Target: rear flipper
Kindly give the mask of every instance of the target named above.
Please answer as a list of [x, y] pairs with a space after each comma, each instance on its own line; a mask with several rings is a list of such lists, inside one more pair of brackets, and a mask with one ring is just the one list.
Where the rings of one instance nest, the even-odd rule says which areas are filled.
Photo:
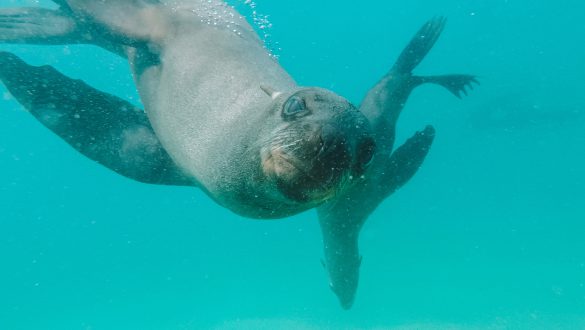
[[402, 52], [393, 67], [391, 71], [397, 74], [407, 74], [412, 72], [428, 54], [439, 38], [444, 29], [446, 22], [446, 18], [442, 17], [437, 17], [428, 21], [422, 26]]
[[412, 71], [417, 67], [430, 51], [436, 43], [443, 31], [447, 20], [443, 17], [437, 17], [425, 23], [412, 39], [402, 52], [389, 74], [389, 76], [396, 77], [403, 77], [404, 81], [401, 89], [404, 93], [403, 97], [407, 97], [411, 90], [422, 84], [429, 83], [437, 84], [447, 89], [457, 97], [461, 98], [462, 94], [467, 95], [466, 88], [473, 89], [473, 84], [480, 85], [476, 77], [472, 75], [456, 74], [433, 76], [412, 76]]
[[444, 29], [446, 22], [446, 18], [442, 17], [436, 17], [425, 23], [412, 39], [402, 52], [390, 72], [391, 76], [405, 76], [406, 93], [410, 93], [411, 90], [424, 83], [432, 83], [437, 84], [446, 88], [457, 97], [461, 99], [461, 94], [467, 95], [466, 88], [473, 89], [473, 84], [480, 84], [475, 76], [459, 74], [420, 77], [416, 76], [411, 76], [412, 72], [428, 54], [438, 40]]
[[451, 92], [456, 97], [461, 99], [463, 95], [468, 96], [468, 90], [473, 90], [474, 84], [481, 85], [476, 76], [471, 75], [457, 74], [453, 74], [451, 75], [430, 76], [420, 77], [413, 77], [414, 84], [418, 85], [426, 83], [430, 83], [439, 85], [445, 88]]
[[396, 123], [413, 90], [422, 84], [429, 83], [437, 84], [447, 89], [454, 95], [459, 98], [463, 95], [467, 95], [468, 91], [472, 89], [474, 84], [480, 83], [474, 75], [456, 74], [433, 76], [415, 76], [412, 72], [430, 51], [437, 41], [445, 27], [446, 19], [442, 17], [437, 17], [424, 24], [407, 45], [390, 71], [368, 92], [361, 105], [360, 110], [370, 121], [376, 135], [377, 144], [385, 154], [389, 154], [394, 146], [395, 132]]
[[145, 183], [168, 185], [193, 185], [192, 181], [186, 177], [174, 163], [163, 148], [151, 127], [145, 113], [131, 104], [116, 97], [94, 89], [81, 81], [68, 78], [49, 66], [30, 66], [14, 55], [6, 52], [0, 52], [0, 79], [15, 98], [40, 122], [85, 156], [124, 176]]

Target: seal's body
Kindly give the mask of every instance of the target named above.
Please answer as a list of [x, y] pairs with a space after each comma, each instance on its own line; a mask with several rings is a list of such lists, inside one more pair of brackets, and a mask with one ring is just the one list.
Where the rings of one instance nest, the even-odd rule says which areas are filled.
[[[457, 96], [475, 81], [474, 76], [462, 75], [419, 77], [412, 75], [412, 70], [433, 46], [445, 25], [442, 18], [431, 20], [420, 30], [389, 73], [370, 91], [359, 109], [340, 96], [324, 89], [299, 87], [266, 51], [254, 31], [236, 11], [221, 1], [91, 0], [58, 0], [59, 9], [24, 8], [0, 10], [0, 42], [49, 44], [94, 43], [129, 60], [146, 113], [123, 100], [92, 88], [81, 81], [70, 79], [50, 67], [32, 67], [10, 53], [0, 52], [0, 78], [15, 97], [42, 123], [87, 157], [127, 177], [146, 183], [197, 186], [222, 205], [242, 215], [254, 218], [282, 218], [317, 206], [325, 245], [325, 266], [330, 276], [330, 284], [345, 309], [351, 307], [357, 287], [361, 259], [357, 244], [360, 229], [367, 218], [383, 200], [412, 177], [424, 160], [434, 137], [434, 129], [429, 126], [393, 151], [395, 124], [411, 91], [423, 82], [443, 85]], [[219, 10], [221, 17], [209, 15]]]
[[[160, 45], [155, 45], [159, 50], [157, 56], [160, 63], [148, 63], [144, 71], [142, 63], [133, 63], [138, 87], [151, 123], [163, 146], [186, 175], [190, 176], [215, 199], [226, 207], [250, 217], [281, 217], [304, 210], [312, 205], [282, 213], [278, 194], [263, 186], [271, 180], [248, 181], [242, 186], [242, 178], [258, 178], [258, 160], [250, 149], [259, 146], [259, 139], [271, 140], [271, 132], [264, 129], [268, 123], [275, 125], [280, 118], [273, 118], [278, 109], [271, 112], [272, 100], [260, 87], [268, 86], [283, 92], [291, 92], [298, 88], [292, 79], [264, 49], [261, 42], [243, 20], [236, 32], [230, 30], [226, 23], [208, 25], [198, 19], [199, 14], [175, 17], [174, 28], [161, 27], [178, 31], [161, 36]], [[230, 7], [222, 5], [223, 14], [242, 19]], [[137, 49], [137, 57], [151, 57], [150, 49]], [[248, 206], [253, 199], [260, 205]]]
[[[173, 161], [174, 167], [165, 169], [201, 188], [219, 203], [237, 213], [251, 218], [282, 218], [314, 207], [354, 183], [349, 178], [361, 175], [375, 151], [368, 120], [348, 101], [326, 90], [299, 87], [269, 54], [251, 27], [233, 8], [220, 1], [109, 1], [69, 0], [58, 2], [62, 7], [54, 11], [36, 8], [4, 10], [1, 41], [8, 42], [48, 43], [94, 43], [129, 59], [152, 132], [157, 136], [161, 147]], [[103, 164], [111, 164], [111, 154], [94, 158]], [[133, 138], [129, 129], [118, 133], [123, 138]], [[346, 159], [330, 155], [340, 151]], [[38, 21], [47, 24], [39, 29]], [[63, 136], [71, 132], [56, 132]], [[141, 178], [152, 183], [152, 178]]]

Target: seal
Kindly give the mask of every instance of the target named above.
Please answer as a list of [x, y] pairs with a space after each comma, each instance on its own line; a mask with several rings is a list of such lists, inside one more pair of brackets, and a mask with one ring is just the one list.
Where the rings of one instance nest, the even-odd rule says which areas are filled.
[[[281, 218], [313, 208], [348, 186], [350, 177], [359, 177], [365, 168], [364, 164], [373, 156], [371, 129], [365, 116], [347, 100], [325, 89], [300, 87], [293, 80], [267, 52], [251, 27], [233, 8], [220, 1], [113, 1], [76, 1], [58, 1], [62, 8], [53, 11], [39, 8], [3, 10], [0, 29], [2, 42], [49, 43], [94, 43], [129, 59], [149, 123], [162, 148], [173, 161], [172, 167], [159, 164], [140, 181], [156, 182], [161, 171], [200, 187], [220, 204], [241, 215], [254, 218]], [[109, 102], [113, 96], [93, 92], [79, 97], [89, 104], [110, 104], [109, 108], [101, 107], [76, 113], [89, 118], [73, 130], [59, 127], [53, 131], [72, 142], [87, 141], [88, 124], [94, 135], [114, 137], [119, 144], [136, 143], [136, 132], [145, 133], [143, 122], [129, 122], [130, 118], [111, 118], [112, 114], [120, 113], [121, 102]], [[100, 143], [103, 153], [79, 151], [118, 172], [125, 167], [143, 167], [142, 163], [131, 164], [135, 154], [118, 160], [116, 144]], [[98, 121], [89, 123], [91, 117], [101, 115], [104, 120], [121, 119], [126, 129], [112, 130]], [[209, 16], [210, 12], [221, 12], [223, 17], [230, 17], [229, 22], [206, 22], [201, 18]], [[4, 69], [6, 76], [19, 75]], [[64, 101], [55, 103], [67, 104], [70, 97], [64, 96]]]
[[10, 92], [35, 118], [85, 156], [124, 176], [145, 183], [199, 187], [221, 205], [243, 216], [260, 219], [282, 218], [317, 207], [325, 244], [325, 265], [330, 277], [330, 285], [345, 309], [351, 307], [357, 286], [361, 261], [357, 245], [360, 228], [377, 205], [412, 177], [425, 158], [434, 136], [434, 130], [429, 126], [392, 153], [396, 121], [412, 89], [423, 83], [435, 83], [446, 87], [457, 96], [477, 80], [469, 75], [415, 77], [411, 72], [433, 46], [444, 25], [442, 17], [432, 20], [421, 29], [390, 72], [369, 93], [359, 108], [337, 94], [321, 88], [299, 86], [266, 50], [250, 25], [233, 8], [218, 0], [200, 1], [114, 0], [110, 1], [58, 0], [58, 10], [38, 8], [0, 9], [0, 42], [38, 44], [90, 43], [100, 46], [128, 59], [145, 109], [140, 109], [117, 97], [95, 89], [81, 81], [69, 78], [49, 66], [30, 66], [11, 53], [0, 52], [0, 78]]

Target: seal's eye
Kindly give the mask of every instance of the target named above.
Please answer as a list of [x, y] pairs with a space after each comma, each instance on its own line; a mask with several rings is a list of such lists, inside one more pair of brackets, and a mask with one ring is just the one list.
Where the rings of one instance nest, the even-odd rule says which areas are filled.
[[307, 111], [306, 103], [305, 102], [302, 98], [295, 96], [293, 96], [286, 102], [283, 108], [283, 115], [286, 117], [294, 117], [299, 115]]

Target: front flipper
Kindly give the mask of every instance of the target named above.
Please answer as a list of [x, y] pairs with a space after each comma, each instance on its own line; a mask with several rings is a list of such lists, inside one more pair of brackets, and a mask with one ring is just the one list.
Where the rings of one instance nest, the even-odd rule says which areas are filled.
[[96, 90], [79, 80], [70, 79], [49, 66], [30, 66], [14, 55], [6, 52], [0, 52], [0, 79], [11, 93], [34, 117], [85, 156], [124, 176], [145, 183], [168, 185], [193, 185], [193, 182], [180, 171], [163, 148], [151, 127], [145, 113], [131, 104], [112, 95]]
[[0, 42], [5, 43], [51, 44], [72, 44], [84, 42], [83, 37], [78, 28], [77, 22], [65, 11], [61, 10], [53, 10], [41, 8], [4, 8], [0, 10]]
[[106, 30], [98, 25], [94, 24], [91, 19], [80, 17], [73, 13], [68, 6], [62, 5], [60, 9], [54, 10], [42, 8], [30, 8], [26, 7], [16, 8], [0, 8], [0, 43], [15, 43], [49, 45], [72, 44], [95, 44], [122, 57], [126, 57], [124, 45], [114, 38], [110, 37]]
[[126, 46], [142, 49], [152, 53], [156, 53], [164, 39], [173, 31], [174, 17], [170, 8], [155, 0], [117, 0], [107, 1], [85, 0], [60, 0], [55, 2], [60, 5], [60, 9], [54, 10], [42, 8], [0, 8], [0, 43], [55, 44], [69, 44], [88, 43], [97, 45], [124, 57]]
[[157, 0], [111, 0], [107, 1], [85, 0], [66, 0], [69, 7], [78, 19], [85, 20], [89, 20], [94, 24], [103, 29], [102, 37], [112, 42], [128, 46], [139, 47], [149, 45], [150, 51], [154, 51], [173, 30], [174, 18], [172, 8], [165, 5]]

